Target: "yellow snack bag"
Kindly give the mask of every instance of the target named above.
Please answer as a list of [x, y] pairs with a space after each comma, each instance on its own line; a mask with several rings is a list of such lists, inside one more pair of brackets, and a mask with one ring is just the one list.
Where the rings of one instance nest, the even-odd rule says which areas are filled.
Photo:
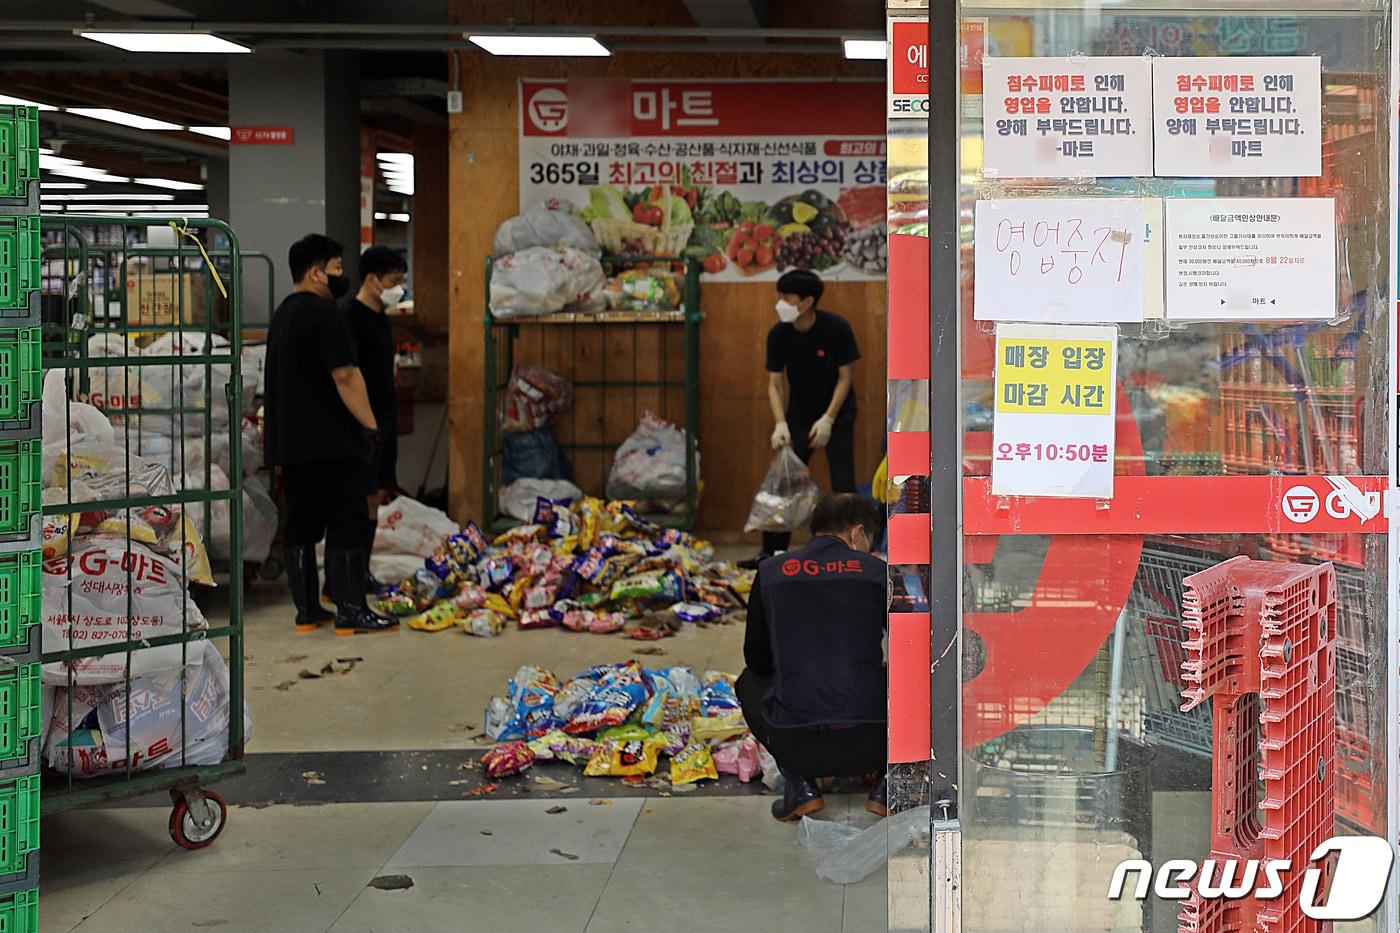
[[506, 600], [499, 595], [493, 593], [488, 594], [481, 608], [493, 611], [510, 619], [516, 619], [517, 613]]
[[670, 766], [671, 784], [677, 786], [697, 782], [703, 779], [718, 779], [718, 773], [709, 747], [702, 742], [694, 742], [683, 749], [672, 758]]
[[445, 601], [434, 606], [425, 612], [409, 620], [407, 625], [416, 631], [436, 632], [445, 630], [453, 626], [458, 620], [461, 614], [459, 609], [450, 601]]
[[692, 742], [707, 742], [716, 743], [742, 735], [748, 730], [741, 711], [737, 710], [722, 716], [704, 717], [698, 716], [692, 719], [692, 728], [691, 732]]
[[640, 738], [630, 738], [623, 740], [608, 740], [601, 743], [590, 759], [584, 771], [585, 776], [624, 776], [652, 774], [658, 766], [658, 748], [653, 740]]

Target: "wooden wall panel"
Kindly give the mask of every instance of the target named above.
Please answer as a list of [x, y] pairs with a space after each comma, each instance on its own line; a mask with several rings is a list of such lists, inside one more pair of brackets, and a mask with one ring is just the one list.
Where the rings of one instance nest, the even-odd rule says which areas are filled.
[[[449, 163], [450, 401], [449, 499], [454, 518], [480, 517], [483, 355], [482, 326], [484, 263], [497, 224], [518, 211], [518, 80], [523, 77], [598, 76], [661, 77], [883, 77], [878, 63], [846, 62], [834, 56], [811, 59], [795, 55], [707, 54], [662, 56], [621, 53], [604, 60], [521, 61], [467, 51], [460, 54], [464, 110], [450, 119]], [[736, 531], [742, 527], [753, 493], [772, 455], [767, 442], [772, 428], [765, 392], [764, 336], [775, 319], [773, 283], [721, 283], [703, 286], [702, 305], [700, 438], [705, 486], [699, 525], [710, 532]], [[857, 440], [857, 478], [866, 479], [877, 466], [884, 429], [885, 288], [883, 283], [831, 283], [823, 306], [845, 314], [855, 329], [864, 357], [857, 369], [856, 393], [861, 410]], [[635, 412], [630, 398], [619, 399], [618, 412], [579, 392], [578, 410], [568, 419], [584, 441], [584, 428], [613, 440], [629, 433], [636, 414], [660, 401], [674, 420], [684, 413], [678, 392], [639, 392]], [[589, 374], [610, 363], [606, 337], [590, 344], [580, 331], [576, 357]], [[679, 340], [647, 335], [642, 345], [664, 350], [663, 366], [673, 379], [684, 373]], [[566, 375], [567, 348], [557, 341], [538, 350], [545, 364]], [[609, 455], [580, 458], [579, 473], [606, 474]], [[479, 21], [487, 4], [459, 4], [455, 13], [463, 22]], [[649, 379], [652, 356], [637, 371]], [[591, 21], [604, 21], [594, 8]]]

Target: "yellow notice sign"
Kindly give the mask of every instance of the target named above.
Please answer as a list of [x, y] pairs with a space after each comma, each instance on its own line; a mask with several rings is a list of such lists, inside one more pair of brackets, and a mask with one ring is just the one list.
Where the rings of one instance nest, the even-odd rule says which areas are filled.
[[[1113, 341], [1096, 339], [1015, 338], [998, 340], [997, 399], [996, 411], [1035, 414], [1099, 415], [1111, 412]], [[1103, 330], [1103, 328], [1083, 328], [1087, 330]]]
[[1096, 326], [1002, 323], [997, 325], [992, 491], [997, 495], [1107, 498], [1112, 496], [1115, 416], [1117, 328], [1110, 326]]

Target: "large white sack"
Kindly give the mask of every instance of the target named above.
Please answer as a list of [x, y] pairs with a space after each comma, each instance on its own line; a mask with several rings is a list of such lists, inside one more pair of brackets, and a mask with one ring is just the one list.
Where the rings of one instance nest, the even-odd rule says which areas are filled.
[[[74, 541], [71, 558], [62, 556], [44, 561], [42, 579], [42, 651], [51, 652], [102, 645], [117, 647], [128, 640], [137, 641], [208, 628], [208, 623], [197, 605], [187, 594], [178, 563], [143, 545], [110, 535], [87, 535]], [[72, 662], [76, 683], [84, 685], [122, 683], [127, 675], [127, 654], [119, 649], [111, 654], [80, 658]], [[138, 649], [131, 653], [131, 672], [134, 677], [182, 667], [181, 644]], [[42, 668], [43, 682], [59, 685], [69, 684], [68, 665], [53, 661]], [[68, 573], [71, 559], [71, 587]]]
[[399, 496], [379, 508], [373, 552], [385, 555], [391, 554], [415, 556], [421, 559], [431, 555], [450, 536], [460, 530], [453, 520], [443, 512], [425, 505], [407, 496]]

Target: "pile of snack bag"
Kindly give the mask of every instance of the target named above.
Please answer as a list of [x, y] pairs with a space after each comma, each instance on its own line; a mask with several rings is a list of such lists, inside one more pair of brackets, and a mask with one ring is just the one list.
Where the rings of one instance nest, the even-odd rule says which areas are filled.
[[448, 537], [412, 576], [377, 592], [374, 607], [381, 613], [407, 618], [412, 629], [434, 632], [456, 627], [474, 636], [496, 636], [512, 622], [520, 629], [557, 627], [598, 634], [622, 631], [636, 639], [657, 639], [672, 633], [685, 623], [722, 623], [744, 607], [754, 574], [713, 560], [713, 546], [677, 529], [663, 529], [639, 515], [631, 503], [586, 497], [575, 504], [538, 497], [532, 521], [490, 540], [474, 522]]
[[496, 779], [520, 773], [538, 762], [554, 761], [583, 766], [585, 777], [611, 776], [638, 781], [658, 771], [661, 756], [668, 756], [670, 785], [680, 786], [730, 773], [747, 783], [762, 771], [765, 752], [750, 733], [743, 718], [731, 675], [711, 670], [699, 679], [688, 666], [649, 670], [634, 661], [594, 666], [561, 683], [553, 673], [537, 666], [523, 666], [507, 684], [507, 695], [492, 698], [485, 713], [484, 734], [498, 743], [482, 757], [482, 767], [488, 778]]

